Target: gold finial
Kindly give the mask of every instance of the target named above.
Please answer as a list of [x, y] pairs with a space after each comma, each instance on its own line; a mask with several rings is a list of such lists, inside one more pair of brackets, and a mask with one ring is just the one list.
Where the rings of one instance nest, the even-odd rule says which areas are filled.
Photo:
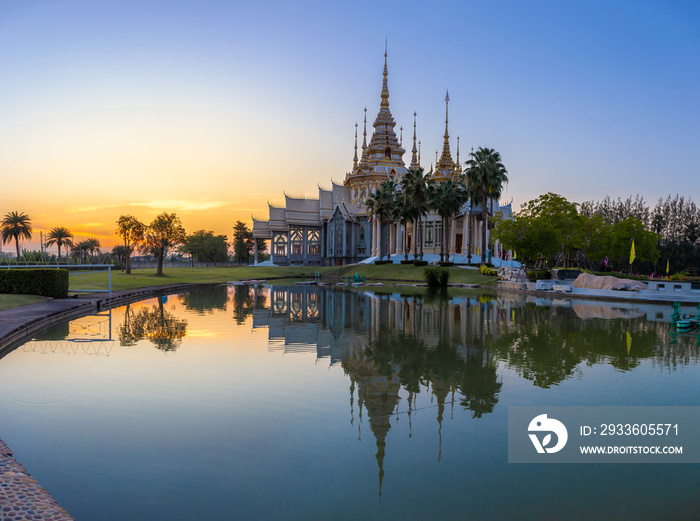
[[437, 149], [435, 153], [436, 155], [436, 159], [435, 163], [437, 166], [438, 160], [438, 153]]
[[353, 168], [357, 168], [358, 163], [357, 146], [357, 129], [358, 125], [359, 124], [355, 123], [355, 136], [354, 147], [354, 151]]
[[418, 144], [418, 162], [420, 166], [421, 160], [421, 142], [419, 139]]
[[419, 162], [417, 157], [416, 138], [416, 117], [418, 113], [414, 112], [414, 129], [413, 138], [412, 159], [409, 168], [414, 170], [419, 168]]
[[449, 93], [447, 90], [446, 93], [445, 99], [446, 107], [445, 130], [443, 148], [441, 156], [436, 168], [441, 172], [441, 175], [448, 175], [449, 172], [454, 172], [456, 168], [451, 156], [450, 148], [449, 145], [448, 120]]
[[400, 130], [400, 138], [399, 143], [402, 147], [402, 134], [403, 128], [401, 125]]
[[383, 75], [383, 85], [381, 95], [381, 100], [380, 107], [388, 109], [389, 105], [388, 98], [389, 100], [388, 81], [387, 53], [386, 48], [386, 40], [385, 43], [385, 61]]
[[448, 137], [449, 139], [448, 130], [448, 105], [450, 100], [449, 97], [449, 93], [450, 92], [446, 91], [445, 101], [446, 105], [446, 123], [445, 136], [445, 141], [448, 145], [449, 147]]
[[460, 138], [458, 135], [457, 140], [457, 145], [455, 172], [460, 173], [462, 172], [462, 168], [460, 163], [459, 154], [459, 144]]
[[366, 141], [367, 132], [366, 125], [367, 119], [366, 117], [367, 113], [367, 109], [365, 106], [364, 111], [364, 120], [363, 141], [363, 146], [362, 144], [363, 152], [363, 156], [364, 154], [364, 150], [365, 150], [367, 146]]
[[367, 139], [366, 141], [367, 133], [366, 123], [367, 121], [367, 109], [365, 106], [364, 111], [364, 123], [363, 136], [362, 153], [360, 162], [360, 166], [363, 168], [367, 167], [367, 162], [368, 161], [367, 154]]

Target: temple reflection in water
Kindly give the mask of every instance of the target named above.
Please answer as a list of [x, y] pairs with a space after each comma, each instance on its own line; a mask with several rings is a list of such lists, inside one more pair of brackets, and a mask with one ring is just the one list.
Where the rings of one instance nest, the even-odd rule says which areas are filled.
[[383, 468], [387, 436], [391, 428], [391, 419], [394, 415], [406, 414], [410, 427], [418, 393], [426, 393], [430, 397], [422, 407], [435, 409], [439, 442], [437, 458], [441, 459], [441, 432], [446, 406], [454, 407], [455, 402], [470, 411], [474, 418], [493, 411], [501, 385], [492, 355], [483, 343], [475, 340], [489, 329], [498, 311], [476, 298], [446, 300], [438, 298], [428, 303], [423, 296], [380, 295], [368, 293], [327, 289], [311, 286], [271, 286], [268, 291], [269, 309], [254, 309], [252, 327], [269, 329], [269, 348], [289, 353], [314, 350], [318, 359], [329, 359], [331, 364], [341, 364], [350, 381], [349, 387], [351, 423], [357, 427], [361, 440], [363, 423], [367, 422], [376, 441], [380, 494], [384, 472]]
[[[163, 297], [131, 305], [109, 312], [56, 325], [22, 346], [23, 352], [112, 355], [114, 343], [121, 347], [146, 346], [177, 357], [182, 342], [205, 331], [214, 339], [228, 342], [234, 329], [250, 326], [262, 334], [267, 329], [267, 349], [274, 353], [307, 353], [321, 363], [340, 368], [349, 379], [347, 409], [350, 422], [362, 441], [370, 430], [378, 467], [379, 490], [381, 494], [388, 435], [400, 418], [408, 422], [407, 437], [412, 437], [415, 414], [435, 419], [437, 461], [441, 460], [443, 420], [462, 411], [475, 421], [495, 411], [504, 388], [503, 377], [507, 371], [522, 381], [509, 389], [510, 394], [523, 392], [526, 383], [546, 392], [569, 379], [586, 379], [585, 366], [608, 366], [619, 372], [635, 371], [642, 366], [667, 373], [691, 365], [700, 365], [700, 334], [677, 334], [670, 323], [671, 306], [666, 306], [512, 297], [502, 294], [432, 295], [413, 288], [405, 289], [417, 294], [383, 293], [329, 287], [261, 284], [253, 286], [213, 286], [167, 298]], [[208, 315], [218, 316], [209, 322]]]
[[[253, 327], [269, 329], [269, 350], [289, 352], [315, 352], [316, 357], [342, 366], [349, 379], [351, 423], [357, 427], [361, 439], [363, 423], [367, 422], [376, 442], [380, 495], [387, 438], [394, 416], [405, 415], [409, 421], [417, 409], [433, 409], [437, 422], [438, 438], [437, 459], [441, 458], [441, 429], [447, 406], [453, 414], [455, 405], [468, 411], [475, 420], [495, 410], [503, 383], [498, 373], [501, 368], [513, 369], [521, 377], [544, 389], [557, 385], [566, 379], [580, 377], [579, 365], [609, 364], [618, 370], [633, 370], [645, 359], [665, 370], [699, 362], [700, 336], [678, 338], [669, 322], [670, 307], [637, 306], [615, 303], [496, 298], [487, 295], [446, 298], [446, 296], [385, 294], [308, 286], [262, 286], [252, 289], [241, 287], [237, 291], [252, 293]], [[419, 394], [427, 395], [417, 406], [416, 400]]]

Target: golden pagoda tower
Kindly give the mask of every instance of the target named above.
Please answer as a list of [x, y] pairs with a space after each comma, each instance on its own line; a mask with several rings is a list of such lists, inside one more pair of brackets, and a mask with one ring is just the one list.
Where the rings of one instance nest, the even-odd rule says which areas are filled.
[[398, 183], [407, 171], [403, 159], [404, 149], [394, 130], [396, 123], [390, 110], [389, 101], [388, 78], [388, 55], [385, 48], [380, 108], [373, 124], [374, 131], [368, 145], [367, 143], [366, 116], [366, 107], [365, 112], [362, 154], [359, 163], [353, 162], [353, 170], [346, 175], [344, 185], [349, 189], [351, 201], [356, 204], [363, 204], [367, 196], [371, 193], [383, 182], [389, 179], [393, 179]]
[[436, 163], [435, 170], [432, 175], [432, 178], [437, 181], [441, 181], [454, 178], [458, 167], [453, 160], [451, 154], [449, 142], [448, 121], [449, 92], [447, 91], [445, 96], [446, 114], [444, 140], [442, 153], [438, 161], [436, 156]]

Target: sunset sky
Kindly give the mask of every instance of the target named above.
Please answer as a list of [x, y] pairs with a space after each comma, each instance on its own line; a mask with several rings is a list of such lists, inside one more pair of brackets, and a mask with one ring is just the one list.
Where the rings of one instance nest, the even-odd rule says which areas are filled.
[[355, 122], [361, 125], [365, 105], [370, 126], [379, 108], [385, 38], [388, 42], [390, 106], [398, 127], [403, 126], [404, 148], [409, 150], [415, 110], [424, 167], [429, 168], [442, 144], [445, 90], [449, 88], [451, 147], [454, 155], [459, 135], [462, 162], [472, 147], [486, 146], [500, 151], [510, 179], [503, 199], [518, 205], [550, 190], [576, 201], [641, 194], [653, 205], [659, 197], [681, 192], [700, 204], [700, 3], [632, 1], [581, 2], [499, 1], [421, 2], [312, 2], [8, 0], [0, 4], [0, 216], [15, 210], [30, 214], [37, 239], [22, 245], [37, 250], [39, 232], [66, 225], [79, 239], [95, 235], [108, 247], [115, 245], [114, 228], [119, 214], [130, 213], [147, 223], [163, 211], [178, 213], [188, 233], [202, 228], [230, 236], [236, 219], [267, 218], [267, 202], [283, 202], [284, 194], [316, 196], [318, 186], [341, 182], [352, 165]]

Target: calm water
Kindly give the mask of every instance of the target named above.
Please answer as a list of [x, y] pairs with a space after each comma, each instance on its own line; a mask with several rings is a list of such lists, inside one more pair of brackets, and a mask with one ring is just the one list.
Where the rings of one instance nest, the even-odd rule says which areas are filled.
[[[522, 465], [507, 464], [507, 411], [509, 405], [700, 405], [700, 338], [674, 334], [666, 321], [670, 308], [505, 299], [484, 295], [441, 297], [346, 292], [312, 287], [261, 286], [218, 288], [146, 301], [59, 325], [0, 360], [0, 435], [34, 476], [77, 520], [327, 519], [697, 519], [700, 515], [700, 468], [696, 465]], [[633, 339], [628, 353], [627, 332]]]

